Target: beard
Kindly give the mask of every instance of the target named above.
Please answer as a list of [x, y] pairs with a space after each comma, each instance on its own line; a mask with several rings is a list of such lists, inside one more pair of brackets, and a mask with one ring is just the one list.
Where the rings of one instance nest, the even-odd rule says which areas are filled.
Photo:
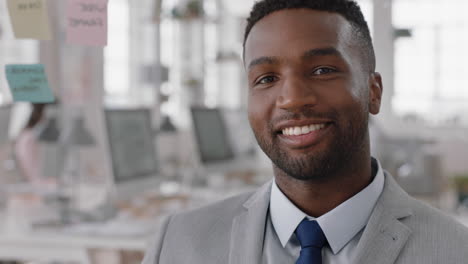
[[[329, 129], [332, 128], [326, 133], [334, 133], [330, 135], [326, 137], [332, 136], [333, 139], [323, 152], [312, 151], [302, 153], [294, 157], [288, 154], [286, 150], [280, 147], [278, 136], [276, 133], [265, 133], [268, 137], [263, 136], [254, 131], [255, 136], [259, 145], [264, 152], [270, 159], [275, 167], [291, 177], [301, 181], [318, 180], [327, 180], [341, 170], [351, 169], [353, 165], [353, 157], [364, 150], [368, 141], [368, 116], [367, 112], [360, 112], [345, 121], [341, 122], [334, 122]], [[335, 112], [331, 116], [337, 117]], [[305, 115], [307, 118], [311, 115]], [[273, 131], [272, 128], [267, 131]]]

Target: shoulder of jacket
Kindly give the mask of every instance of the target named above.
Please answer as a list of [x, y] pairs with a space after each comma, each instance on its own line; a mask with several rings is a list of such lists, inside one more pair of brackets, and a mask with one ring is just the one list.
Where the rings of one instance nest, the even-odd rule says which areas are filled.
[[200, 207], [191, 209], [174, 214], [171, 218], [171, 222], [176, 221], [182, 219], [195, 219], [200, 217], [205, 218], [210, 215], [224, 215], [228, 217], [238, 214], [240, 210], [243, 210], [243, 205], [255, 192], [255, 190], [240, 194], [217, 201], [204, 205]]

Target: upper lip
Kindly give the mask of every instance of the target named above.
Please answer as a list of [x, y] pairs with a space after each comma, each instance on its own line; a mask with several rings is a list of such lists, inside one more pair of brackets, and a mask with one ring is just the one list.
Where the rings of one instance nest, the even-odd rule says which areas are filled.
[[323, 124], [330, 123], [333, 121], [322, 119], [303, 119], [299, 120], [289, 120], [278, 122], [275, 126], [275, 131], [280, 132], [284, 129], [286, 128], [295, 127], [299, 127], [308, 126], [314, 124]]

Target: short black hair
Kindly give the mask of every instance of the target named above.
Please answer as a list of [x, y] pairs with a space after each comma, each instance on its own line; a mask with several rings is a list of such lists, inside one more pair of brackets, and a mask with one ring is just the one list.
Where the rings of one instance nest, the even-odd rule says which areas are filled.
[[364, 61], [367, 61], [367, 67], [370, 72], [375, 71], [375, 55], [368, 25], [364, 17], [358, 4], [352, 0], [260, 0], [262, 1], [256, 2], [248, 18], [244, 36], [243, 46], [245, 51], [245, 44], [248, 36], [253, 26], [264, 17], [274, 12], [286, 9], [297, 9], [306, 8], [320, 11], [324, 11], [333, 13], [337, 13], [344, 17], [351, 25], [356, 34]]

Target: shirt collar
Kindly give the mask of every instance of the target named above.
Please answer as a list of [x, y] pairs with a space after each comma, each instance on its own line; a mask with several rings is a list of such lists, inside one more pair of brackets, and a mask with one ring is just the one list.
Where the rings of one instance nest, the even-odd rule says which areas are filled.
[[[367, 223], [375, 204], [383, 189], [384, 183], [384, 178], [383, 171], [378, 161], [374, 159], [377, 166], [377, 173], [373, 180], [367, 187], [332, 210], [316, 219], [323, 231], [332, 250], [333, 254], [337, 254]], [[274, 181], [273, 181], [270, 199], [270, 215], [273, 225], [283, 247], [285, 247], [292, 236], [296, 228], [302, 220], [306, 217], [312, 220], [314, 218], [307, 215], [298, 208], [283, 194]]]

